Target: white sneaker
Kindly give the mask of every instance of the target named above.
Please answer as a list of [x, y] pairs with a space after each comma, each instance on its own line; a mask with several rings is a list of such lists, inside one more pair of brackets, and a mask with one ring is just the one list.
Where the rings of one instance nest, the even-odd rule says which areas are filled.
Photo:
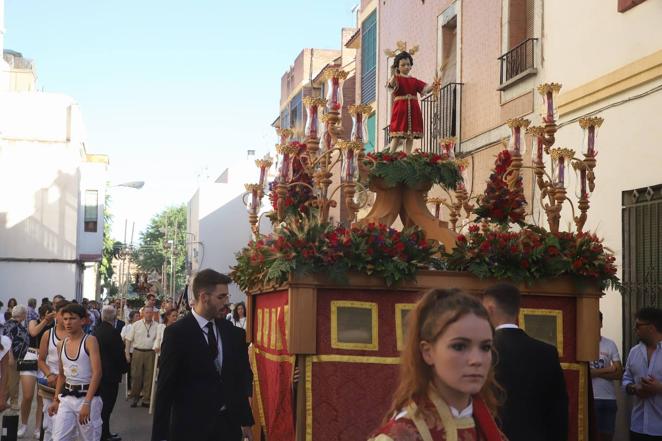
[[41, 431], [42, 430], [38, 429], [39, 428], [35, 429], [33, 433], [33, 437], [38, 440], [40, 439]]
[[23, 425], [20, 425], [17, 431], [17, 436], [20, 438], [24, 437], [26, 433], [27, 429], [27, 425], [21, 424]]

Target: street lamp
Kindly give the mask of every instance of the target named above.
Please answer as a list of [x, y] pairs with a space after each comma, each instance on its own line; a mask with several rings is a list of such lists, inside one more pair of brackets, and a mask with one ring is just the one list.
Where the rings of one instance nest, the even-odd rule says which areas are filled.
[[136, 189], [140, 189], [144, 186], [145, 182], [143, 181], [130, 181], [124, 183], [112, 185], [109, 187], [124, 187]]

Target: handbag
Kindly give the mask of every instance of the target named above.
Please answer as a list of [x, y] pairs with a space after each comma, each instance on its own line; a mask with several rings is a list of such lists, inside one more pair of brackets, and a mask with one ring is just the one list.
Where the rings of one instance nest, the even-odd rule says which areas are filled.
[[38, 368], [37, 364], [37, 360], [31, 360], [19, 359], [17, 362], [17, 371], [21, 372], [22, 371], [36, 371]]

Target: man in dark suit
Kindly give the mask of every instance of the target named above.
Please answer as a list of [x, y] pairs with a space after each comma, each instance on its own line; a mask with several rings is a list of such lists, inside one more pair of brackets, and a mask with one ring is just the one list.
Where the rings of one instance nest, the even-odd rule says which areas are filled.
[[483, 304], [487, 310], [495, 330], [494, 344], [497, 354], [495, 372], [497, 382], [504, 388], [506, 397], [504, 405], [499, 409], [499, 418], [501, 428], [510, 441], [565, 441], [568, 437], [568, 398], [564, 377], [560, 365], [557, 348], [529, 336], [515, 324], [519, 314], [521, 294], [514, 285], [503, 283], [493, 286], [484, 293]]
[[190, 314], [165, 329], [161, 348], [151, 441], [242, 441], [242, 436], [252, 440], [250, 426], [254, 424], [246, 389], [250, 369], [244, 331], [223, 319], [216, 319], [228, 300], [229, 277], [210, 269], [204, 269], [196, 275], [192, 284], [195, 306]]
[[125, 325], [125, 322], [122, 320], [116, 318], [114, 322], [113, 323], [114, 328], [120, 333]]
[[113, 306], [107, 305], [102, 308], [101, 315], [101, 323], [95, 328], [95, 335], [98, 341], [101, 358], [102, 372], [101, 384], [99, 389], [103, 404], [101, 415], [103, 424], [101, 441], [118, 441], [122, 438], [117, 434], [111, 434], [109, 426], [109, 420], [115, 404], [118, 392], [118, 386], [121, 381], [122, 375], [128, 371], [128, 365], [125, 358], [124, 351], [124, 344], [119, 332], [114, 325], [116, 318], [116, 311]]

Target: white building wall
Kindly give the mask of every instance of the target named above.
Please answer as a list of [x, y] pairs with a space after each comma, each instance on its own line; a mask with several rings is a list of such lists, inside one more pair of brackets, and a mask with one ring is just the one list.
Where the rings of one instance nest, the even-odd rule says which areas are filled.
[[[0, 96], [0, 296], [10, 293], [20, 301], [25, 301], [30, 297], [41, 297], [61, 293], [70, 298], [83, 292], [82, 268], [78, 264], [79, 254], [79, 228], [80, 211], [81, 167], [86, 157], [84, 141], [85, 132], [80, 111], [72, 99], [63, 95], [37, 92], [27, 93], [2, 92]], [[102, 191], [105, 187], [105, 177], [96, 170], [89, 177]], [[100, 247], [84, 241], [82, 250], [100, 254]], [[100, 218], [99, 226], [102, 235], [104, 222]], [[103, 214], [103, 204], [99, 211]], [[95, 281], [90, 289], [94, 290]]]
[[32, 297], [39, 299], [46, 296], [51, 297], [56, 294], [60, 294], [69, 300], [76, 296], [76, 287], [78, 279], [76, 264], [50, 263], [37, 262], [29, 264], [25, 263], [0, 262], [0, 298], [6, 306], [7, 300], [12, 297], [16, 298], [19, 304], [27, 305], [27, 300]]
[[[195, 234], [195, 241], [199, 242], [196, 246], [189, 248], [189, 257], [192, 263], [193, 272], [202, 269], [211, 268], [223, 273], [228, 273], [231, 267], [236, 263], [235, 253], [242, 249], [251, 239], [251, 233], [247, 212], [242, 200], [245, 191], [244, 184], [257, 182], [259, 172], [254, 163], [255, 157], [249, 159], [227, 170], [227, 183], [207, 183], [200, 186], [188, 204], [188, 218], [189, 232]], [[244, 300], [246, 296], [233, 283], [230, 287], [231, 302], [236, 302]], [[263, 233], [268, 233], [270, 229], [270, 223], [266, 220], [261, 223]], [[193, 257], [193, 249], [197, 249], [197, 256]], [[263, 203], [269, 203], [266, 194]]]

